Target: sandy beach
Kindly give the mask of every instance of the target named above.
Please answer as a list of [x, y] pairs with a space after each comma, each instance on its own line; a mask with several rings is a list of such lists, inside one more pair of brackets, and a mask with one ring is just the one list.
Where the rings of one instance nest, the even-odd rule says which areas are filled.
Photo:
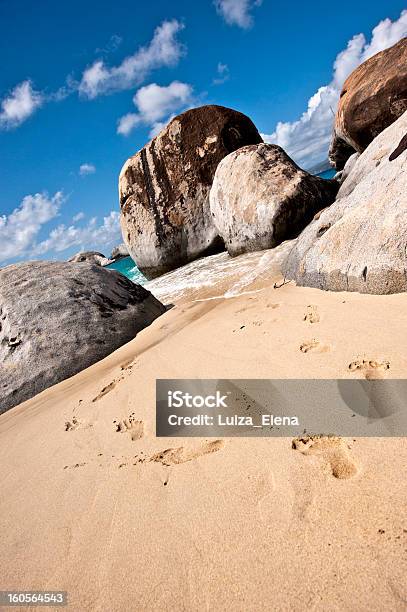
[[292, 439], [196, 439], [155, 437], [155, 378], [309, 378], [404, 377], [406, 369], [407, 319], [404, 295], [380, 296], [324, 292], [287, 284], [277, 289], [269, 282], [234, 297], [217, 299], [220, 287], [215, 285], [203, 301], [183, 299], [133, 340], [102, 361], [0, 416], [1, 550], [1, 588], [68, 590], [70, 610], [305, 610], [405, 610], [407, 605], [406, 522], [407, 443], [401, 438], [321, 439], [293, 449]]

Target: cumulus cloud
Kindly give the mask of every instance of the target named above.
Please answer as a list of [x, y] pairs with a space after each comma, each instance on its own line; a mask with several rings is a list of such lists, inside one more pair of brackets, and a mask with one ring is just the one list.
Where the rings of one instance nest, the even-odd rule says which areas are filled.
[[11, 129], [17, 127], [25, 121], [42, 105], [44, 98], [42, 93], [34, 90], [30, 80], [26, 80], [16, 85], [8, 96], [1, 101], [0, 122], [1, 129]]
[[4, 261], [27, 254], [31, 255], [31, 248], [43, 225], [57, 216], [61, 205], [63, 201], [63, 196], [62, 192], [58, 192], [51, 198], [44, 192], [33, 195], [28, 195], [24, 197], [20, 205], [7, 216], [6, 215], [0, 216], [0, 243], [2, 246], [0, 250], [0, 261]]
[[263, 0], [213, 0], [217, 11], [224, 19], [228, 25], [236, 25], [244, 29], [250, 28], [253, 24], [253, 18], [251, 14], [252, 9], [261, 5]]
[[[184, 45], [177, 39], [178, 34], [185, 26], [177, 20], [163, 21], [156, 29], [152, 39], [148, 45], [141, 47], [132, 55], [126, 58], [117, 66], [110, 67], [106, 64], [104, 59], [99, 59], [86, 69], [83, 73], [80, 81], [75, 80], [72, 75], [68, 75], [64, 85], [54, 91], [36, 91], [30, 80], [26, 80], [16, 85], [10, 93], [0, 101], [0, 129], [7, 129], [16, 128], [29, 118], [39, 107], [48, 102], [60, 102], [75, 92], [87, 98], [92, 99], [100, 95], [130, 88], [141, 83], [152, 70], [165, 66], [175, 66], [183, 54], [185, 49]], [[114, 34], [105, 48], [96, 50], [100, 55], [104, 56], [116, 50], [121, 42], [121, 38]]]
[[183, 108], [192, 103], [192, 93], [193, 89], [191, 85], [177, 81], [173, 81], [169, 86], [160, 86], [155, 83], [140, 88], [136, 93], [133, 99], [133, 102], [137, 109], [138, 113], [129, 113], [120, 118], [118, 123], [117, 132], [123, 135], [127, 135], [136, 127], [140, 125], [146, 125], [151, 126], [151, 134], [155, 134], [166, 123], [161, 120], [170, 116], [175, 112]]
[[103, 248], [122, 241], [120, 226], [120, 214], [115, 211], [111, 211], [109, 215], [103, 218], [103, 221], [99, 226], [96, 217], [92, 218], [85, 226], [77, 226], [73, 224], [69, 226], [61, 224], [52, 230], [47, 238], [34, 246], [32, 251], [35, 256], [43, 255], [49, 253], [60, 253], [74, 246], [79, 247], [79, 250], [91, 250], [97, 247]]
[[341, 89], [344, 81], [355, 68], [373, 55], [391, 46], [407, 35], [407, 9], [401, 13], [398, 20], [392, 22], [389, 18], [382, 21], [373, 29], [369, 42], [362, 33], [354, 36], [348, 43], [346, 48], [338, 54], [334, 63], [332, 79], [330, 83], [319, 88], [317, 92], [308, 101], [307, 109], [297, 121], [291, 122], [279, 122], [273, 134], [262, 134], [264, 140], [282, 146], [293, 159], [302, 167], [309, 168], [327, 158], [334, 117]]
[[9, 95], [4, 98], [0, 103], [0, 129], [10, 129], [19, 127], [24, 122], [40, 107], [50, 102], [60, 102], [78, 90], [79, 83], [74, 80], [71, 75], [66, 78], [65, 84], [56, 90], [50, 92], [46, 90], [42, 91], [34, 90], [31, 80], [26, 80], [16, 85]]
[[228, 65], [223, 63], [219, 62], [217, 68], [217, 77], [213, 79], [213, 84], [216, 85], [220, 85], [224, 83], [229, 80], [230, 76], [230, 73]]
[[32, 259], [62, 252], [71, 247], [75, 246], [82, 250], [91, 250], [117, 244], [122, 241], [119, 219], [121, 215], [116, 211], [111, 211], [99, 224], [96, 216], [83, 225], [78, 225], [77, 222], [83, 219], [85, 215], [81, 212], [74, 216], [70, 225], [60, 224], [51, 230], [45, 239], [39, 240], [39, 233], [45, 230], [46, 224], [58, 217], [62, 206], [66, 199], [62, 192], [58, 191], [51, 197], [45, 192], [25, 196], [20, 205], [8, 215], [0, 216], [0, 243], [2, 247], [0, 251], [0, 263], [21, 258]]
[[84, 163], [80, 165], [79, 172], [80, 176], [84, 176], [88, 175], [93, 174], [96, 172], [96, 168], [94, 164], [88, 163]]
[[99, 59], [84, 71], [79, 87], [80, 94], [92, 99], [99, 95], [130, 88], [142, 82], [152, 70], [165, 66], [175, 66], [184, 52], [184, 46], [177, 40], [177, 36], [184, 26], [178, 20], [165, 21], [155, 30], [153, 38], [148, 45], [140, 48], [132, 55], [124, 59], [120, 65], [111, 67], [107, 66], [103, 60]]

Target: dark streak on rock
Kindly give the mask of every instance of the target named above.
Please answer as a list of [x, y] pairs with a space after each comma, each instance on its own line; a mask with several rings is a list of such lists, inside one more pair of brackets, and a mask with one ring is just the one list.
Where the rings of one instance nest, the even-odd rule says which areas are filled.
[[150, 171], [147, 159], [147, 154], [146, 149], [141, 149], [141, 161], [143, 170], [146, 189], [146, 193], [149, 205], [153, 211], [154, 220], [155, 224], [155, 229], [158, 242], [161, 246], [163, 240], [161, 224], [160, 223], [159, 214], [155, 197], [155, 193], [153, 185]]
[[402, 154], [407, 148], [407, 133], [401, 140], [399, 144], [396, 149], [392, 152], [389, 158], [389, 162], [394, 160]]

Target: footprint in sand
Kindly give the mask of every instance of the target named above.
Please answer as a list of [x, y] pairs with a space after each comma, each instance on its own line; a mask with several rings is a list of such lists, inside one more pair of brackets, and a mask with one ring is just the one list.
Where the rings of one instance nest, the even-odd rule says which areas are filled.
[[313, 340], [303, 342], [300, 346], [299, 349], [302, 353], [307, 353], [313, 351], [311, 352], [321, 353], [328, 352], [329, 350], [329, 346], [321, 344], [318, 340], [314, 339], [311, 339]]
[[344, 441], [339, 437], [319, 435], [313, 436], [306, 436], [294, 439], [292, 443], [292, 448], [299, 451], [305, 455], [317, 455], [321, 457], [330, 468], [332, 474], [335, 478], [342, 479], [349, 479], [357, 473], [357, 467], [349, 452], [348, 448]]
[[120, 421], [113, 421], [117, 433], [124, 433], [129, 432], [132, 440], [134, 441], [142, 438], [144, 433], [144, 425], [143, 421], [134, 419], [136, 418], [133, 412], [128, 418]]
[[114, 389], [116, 385], [117, 380], [114, 380], [102, 389], [98, 395], [94, 398], [93, 398], [92, 402], [96, 402], [97, 401]]
[[379, 379], [384, 377], [385, 371], [390, 369], [390, 362], [386, 360], [379, 361], [374, 359], [359, 359], [354, 361], [349, 364], [348, 369], [352, 372], [358, 371], [362, 371], [364, 375], [367, 380], [374, 379]]
[[136, 360], [133, 360], [133, 359], [126, 362], [120, 366], [121, 371], [129, 371], [135, 366], [136, 362]]
[[153, 455], [149, 461], [158, 462], [165, 466], [181, 464], [198, 458], [204, 455], [216, 452], [222, 449], [224, 445], [224, 441], [220, 440], [215, 440], [217, 441], [208, 442], [195, 449], [187, 449], [182, 447], [166, 449]]
[[304, 316], [303, 320], [310, 323], [311, 324], [318, 323], [320, 320], [320, 318], [317, 307], [314, 305], [308, 305], [306, 314]]
[[73, 431], [79, 429], [86, 429], [92, 427], [92, 424], [88, 423], [86, 423], [76, 420], [78, 419], [74, 416], [71, 420], [72, 421], [65, 421], [65, 431]]
[[63, 469], [74, 469], [85, 466], [86, 464], [86, 462], [81, 462], [83, 463], [77, 463], [73, 465], [69, 466], [70, 465], [65, 465]]

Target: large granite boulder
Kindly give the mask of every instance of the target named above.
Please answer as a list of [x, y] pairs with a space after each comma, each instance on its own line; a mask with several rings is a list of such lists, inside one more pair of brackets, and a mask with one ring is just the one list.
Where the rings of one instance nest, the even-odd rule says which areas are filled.
[[111, 253], [111, 259], [113, 260], [117, 260], [129, 256], [129, 252], [127, 246], [123, 243], [121, 243], [121, 244], [113, 248], [113, 249]]
[[[360, 153], [387, 127], [400, 117], [407, 109], [407, 38], [403, 38], [395, 45], [373, 56], [354, 70], [344, 83], [340, 98], [335, 120], [334, 135], [330, 153], [330, 160], [338, 170], [343, 168], [344, 161], [352, 154], [353, 150]], [[350, 147], [346, 153], [340, 141], [346, 143]]]
[[283, 266], [283, 271], [287, 278], [293, 279], [300, 285], [338, 291], [357, 291], [363, 293], [385, 294], [407, 291], [407, 111], [398, 120], [380, 134], [357, 159], [340, 189], [336, 201], [302, 232]]
[[148, 278], [153, 278], [203, 255], [218, 251], [224, 248], [212, 221], [209, 208], [209, 192], [217, 166], [222, 159], [231, 152], [245, 145], [263, 142], [251, 119], [238, 112], [224, 107], [210, 105], [190, 110], [174, 118], [163, 131], [140, 151], [126, 162], [120, 174], [119, 183], [122, 234], [131, 256], [142, 273]]
[[67, 261], [76, 263], [81, 262], [93, 263], [100, 266], [104, 266], [109, 264], [113, 262], [113, 260], [110, 260], [101, 253], [94, 251], [85, 251], [77, 253]]
[[135, 337], [137, 333], [165, 311], [165, 307], [144, 288], [132, 282], [118, 272], [87, 263], [77, 263], [36, 261], [7, 266], [0, 271], [0, 413], [28, 399], [50, 386], [62, 381], [103, 358], [122, 345]]
[[339, 188], [339, 182], [331, 180], [325, 180], [310, 174], [298, 167], [282, 148], [276, 145], [262, 143], [244, 147], [230, 154], [222, 160], [217, 169], [210, 195], [210, 205], [216, 229], [222, 237], [230, 255], [234, 256], [247, 252], [272, 248], [285, 240], [295, 237], [312, 219], [316, 212], [332, 203]]

